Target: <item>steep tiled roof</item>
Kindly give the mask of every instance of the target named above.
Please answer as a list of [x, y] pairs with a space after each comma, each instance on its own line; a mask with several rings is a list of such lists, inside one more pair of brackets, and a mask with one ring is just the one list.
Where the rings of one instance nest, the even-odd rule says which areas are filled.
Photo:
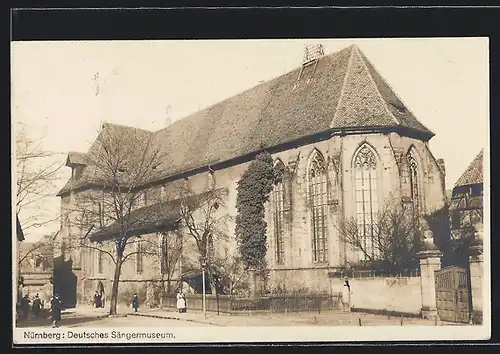
[[[227, 189], [218, 189], [210, 191], [195, 195], [184, 196], [173, 200], [169, 200], [143, 207], [135, 210], [130, 213], [127, 220], [123, 223], [128, 229], [128, 236], [137, 236], [155, 232], [174, 230], [181, 216], [181, 205], [184, 203], [188, 205], [197, 205], [197, 203], [202, 203], [208, 200], [216, 201], [222, 193], [227, 193]], [[122, 224], [115, 222], [110, 225], [95, 232], [90, 236], [90, 241], [103, 241], [112, 239], [120, 235]], [[191, 207], [194, 209], [197, 207]]]
[[479, 184], [483, 183], [483, 149], [480, 152], [471, 163], [467, 169], [458, 180], [455, 185], [455, 187], [468, 185], [475, 184]]
[[[166, 128], [150, 134], [154, 145], [160, 149], [162, 154], [162, 162], [157, 171], [162, 171], [162, 177], [172, 177], [184, 172], [225, 161], [316, 134], [340, 130], [382, 128], [407, 128], [420, 133], [424, 139], [429, 139], [434, 135], [414, 117], [356, 46], [350, 46], [340, 51], [320, 58], [316, 66], [312, 65], [301, 71], [301, 67], [175, 122]], [[113, 125], [117, 131], [132, 128]], [[61, 192], [66, 191], [69, 186], [65, 186]]]
[[103, 178], [103, 173], [91, 162], [96, 158], [103, 154], [100, 151], [102, 142], [110, 138], [114, 139], [124, 144], [124, 151], [129, 150], [131, 151], [138, 147], [132, 145], [141, 139], [148, 139], [152, 136], [153, 132], [132, 127], [108, 123], [104, 123], [97, 138], [89, 149], [87, 153], [78, 153], [72, 152], [68, 154], [67, 165], [70, 166], [71, 162], [86, 165], [80, 178], [74, 181], [70, 178], [63, 187], [57, 194], [59, 196], [67, 192], [72, 188], [77, 188], [84, 185], [102, 182]]
[[[129, 218], [125, 224], [128, 228], [128, 236], [137, 236], [150, 233], [174, 229], [176, 222], [180, 216], [180, 201], [173, 201], [171, 202], [163, 202], [138, 209], [131, 212]], [[115, 222], [109, 226], [99, 230], [90, 236], [90, 241], [104, 241], [119, 237], [121, 230], [121, 224]]]

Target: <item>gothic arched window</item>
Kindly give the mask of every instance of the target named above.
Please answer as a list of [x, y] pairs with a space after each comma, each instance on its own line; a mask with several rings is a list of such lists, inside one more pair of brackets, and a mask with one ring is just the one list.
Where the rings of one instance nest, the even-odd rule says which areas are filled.
[[378, 209], [377, 188], [377, 160], [374, 152], [366, 144], [359, 149], [354, 158], [355, 182], [356, 217], [360, 239], [364, 252], [362, 252], [364, 256], [369, 255], [374, 259], [377, 255], [377, 245], [375, 240], [373, 227]]
[[169, 254], [168, 253], [168, 235], [164, 233], [161, 233], [159, 237], [160, 257], [160, 273], [163, 274], [167, 274], [168, 272], [169, 259], [168, 258]]
[[213, 236], [211, 233], [209, 236], [208, 234], [206, 249], [206, 257], [208, 262], [210, 263], [215, 260], [215, 248], [214, 243]]
[[[274, 230], [275, 258], [277, 264], [284, 264], [284, 195], [284, 189], [283, 182], [281, 181], [274, 186], [273, 195], [273, 208]], [[279, 169], [282, 173], [286, 167], [284, 165], [279, 159], [275, 165], [275, 169]]]
[[417, 213], [420, 209], [420, 197], [421, 199], [419, 184], [419, 175], [418, 164], [414, 153], [410, 150], [407, 155], [408, 165], [409, 168], [410, 196]]
[[142, 243], [140, 239], [139, 238], [136, 242], [136, 246], [135, 263], [135, 269], [137, 274], [141, 274], [143, 271], [143, 247]]
[[316, 152], [309, 169], [309, 191], [312, 213], [312, 253], [314, 262], [326, 262], [328, 258], [327, 255], [327, 222], [326, 217], [327, 195], [327, 173], [325, 160], [319, 152]]

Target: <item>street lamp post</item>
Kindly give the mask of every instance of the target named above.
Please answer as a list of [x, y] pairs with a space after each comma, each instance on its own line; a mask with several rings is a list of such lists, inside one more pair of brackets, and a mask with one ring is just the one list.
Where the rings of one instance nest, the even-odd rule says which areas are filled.
[[201, 265], [202, 269], [202, 285], [203, 289], [202, 295], [203, 311], [205, 319], [206, 317], [206, 296], [205, 277], [206, 257], [201, 257], [200, 260]]

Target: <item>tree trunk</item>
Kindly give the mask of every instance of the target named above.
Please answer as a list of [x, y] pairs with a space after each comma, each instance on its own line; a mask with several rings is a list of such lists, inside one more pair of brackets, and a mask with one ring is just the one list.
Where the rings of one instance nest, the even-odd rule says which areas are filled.
[[111, 293], [110, 306], [110, 310], [109, 314], [112, 315], [116, 315], [117, 313], [117, 305], [118, 295], [119, 283], [121, 274], [122, 260], [122, 255], [118, 253], [116, 264], [113, 281]]
[[217, 311], [218, 316], [220, 313], [220, 300], [219, 293], [217, 289], [217, 287], [215, 283], [214, 278], [210, 269], [210, 267], [207, 268], [208, 272], [209, 279], [209, 283], [211, 290], [211, 294], [215, 294], [216, 295]]

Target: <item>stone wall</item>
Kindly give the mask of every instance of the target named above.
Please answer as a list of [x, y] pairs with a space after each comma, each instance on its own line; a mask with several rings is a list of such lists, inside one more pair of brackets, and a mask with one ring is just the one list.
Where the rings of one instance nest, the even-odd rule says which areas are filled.
[[40, 299], [46, 304], [46, 308], [50, 304], [50, 300], [53, 294], [53, 286], [50, 281], [52, 276], [52, 272], [25, 272], [21, 274], [24, 278], [24, 285], [22, 291], [22, 295], [28, 295], [31, 300], [38, 294], [39, 294]]
[[[374, 278], [369, 278], [349, 279], [351, 294], [351, 310], [365, 309], [383, 313], [386, 312], [392, 312], [419, 315], [421, 311], [422, 304], [421, 289], [421, 281], [420, 277], [408, 277], [396, 278], [376, 277]], [[342, 291], [343, 284], [343, 280], [337, 279], [333, 279], [333, 291]]]

